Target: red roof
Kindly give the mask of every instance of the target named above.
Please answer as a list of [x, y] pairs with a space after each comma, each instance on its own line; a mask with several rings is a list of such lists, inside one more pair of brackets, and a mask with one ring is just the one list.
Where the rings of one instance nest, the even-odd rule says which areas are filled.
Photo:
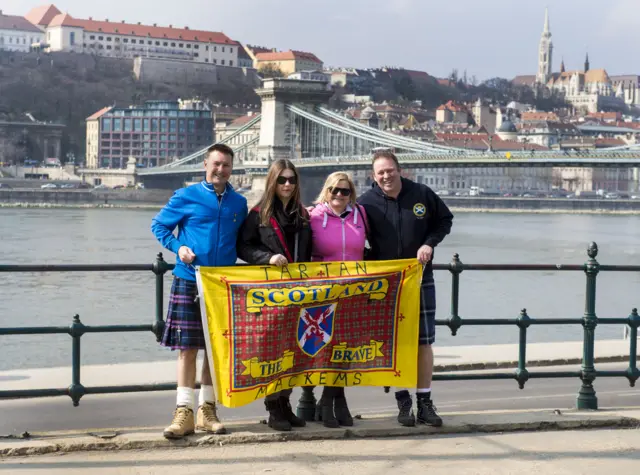
[[104, 21], [86, 20], [76, 19], [67, 14], [59, 14], [50, 22], [49, 27], [60, 26], [65, 26], [82, 28], [86, 31], [90, 32], [110, 34], [125, 35], [163, 39], [204, 42], [208, 42], [220, 44], [239, 45], [237, 42], [230, 39], [223, 33], [169, 27], [162, 27]]
[[254, 119], [255, 119], [256, 115], [247, 115], [249, 114], [242, 116], [237, 118], [230, 123], [225, 127], [230, 128], [239, 128], [243, 126], [247, 123]]
[[0, 13], [0, 29], [25, 31], [42, 33], [42, 31], [24, 18], [20, 16], [4, 15]]
[[103, 115], [110, 111], [113, 108], [110, 106], [102, 109], [92, 115], [86, 119], [87, 121], [91, 120], [95, 120], [99, 118]]
[[439, 106], [437, 110], [448, 110], [452, 112], [467, 112], [467, 111], [466, 107], [460, 104], [459, 104], [452, 100], [450, 100], [445, 104]]
[[42, 5], [34, 8], [24, 17], [34, 25], [40, 25], [47, 26], [55, 16], [61, 13], [52, 3], [48, 5]]
[[526, 122], [527, 121], [548, 121], [546, 120], [554, 121], [558, 121], [559, 119], [557, 115], [553, 112], [537, 112], [532, 111], [528, 112], [523, 112], [521, 115], [521, 120]]
[[272, 61], [295, 60], [302, 60], [319, 63], [320, 64], [323, 62], [313, 54], [305, 52], [290, 50], [291, 51], [277, 52], [268, 52], [255, 54], [258, 61]]

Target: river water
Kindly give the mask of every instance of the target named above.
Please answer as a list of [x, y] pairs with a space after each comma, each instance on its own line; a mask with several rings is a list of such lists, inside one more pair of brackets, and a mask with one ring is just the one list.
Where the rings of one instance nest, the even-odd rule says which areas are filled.
[[[448, 263], [455, 251], [465, 263], [516, 263], [581, 264], [587, 259], [586, 249], [590, 241], [596, 241], [600, 248], [598, 259], [601, 264], [640, 264], [640, 216], [531, 214], [457, 213], [451, 235], [436, 249], [435, 262]], [[174, 260], [173, 254], [163, 250], [151, 234], [150, 223], [156, 211], [117, 209], [0, 209], [0, 229], [3, 241], [2, 264], [99, 264], [152, 263], [157, 253], [163, 251], [167, 260]], [[0, 327], [68, 325], [77, 312], [85, 325], [153, 323], [154, 314], [154, 276], [151, 272], [103, 273], [0, 273]], [[468, 272], [461, 274], [460, 316], [469, 318], [516, 317], [521, 308], [527, 308], [530, 317], [581, 317], [584, 311], [585, 275], [581, 272]], [[89, 334], [82, 337], [82, 361], [89, 364], [152, 361], [176, 358], [171, 351], [160, 347], [151, 333], [129, 334]], [[71, 365], [71, 338], [67, 335], [0, 337], [0, 370]], [[640, 274], [601, 272], [598, 278], [597, 314], [602, 317], [623, 317], [640, 304]], [[456, 345], [514, 343], [518, 342], [518, 328], [514, 327], [463, 327], [454, 338], [446, 327], [438, 327], [437, 345]], [[582, 340], [582, 327], [537, 326], [529, 330], [529, 342]], [[449, 316], [450, 278], [448, 271], [438, 271], [436, 275], [439, 319]], [[597, 328], [597, 338], [622, 338], [623, 327], [602, 325]], [[165, 299], [169, 291], [172, 276], [167, 274], [165, 280]]]

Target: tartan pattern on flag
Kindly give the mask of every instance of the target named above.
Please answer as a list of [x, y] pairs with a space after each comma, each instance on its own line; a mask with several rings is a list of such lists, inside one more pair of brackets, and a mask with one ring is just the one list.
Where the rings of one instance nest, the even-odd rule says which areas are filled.
[[162, 339], [160, 345], [174, 349], [205, 349], [205, 338], [203, 330], [200, 305], [195, 301], [198, 291], [196, 282], [183, 279], [178, 277], [174, 277], [169, 298], [166, 322]]
[[[389, 282], [389, 292], [384, 300], [370, 301], [366, 294], [326, 302], [322, 304], [337, 302], [334, 318], [332, 341], [313, 358], [304, 354], [298, 346], [297, 331], [301, 306], [279, 307], [263, 307], [260, 313], [253, 314], [246, 311], [246, 294], [253, 287], [286, 289], [302, 284], [306, 286], [357, 283], [367, 283], [377, 280], [380, 276], [356, 277], [349, 279], [325, 279], [271, 283], [230, 284], [229, 289], [232, 296], [233, 314], [233, 389], [249, 388], [265, 382], [264, 378], [254, 378], [250, 375], [241, 375], [245, 368], [241, 361], [257, 356], [264, 361], [279, 359], [287, 349], [295, 354], [293, 368], [279, 375], [295, 374], [307, 370], [332, 370], [393, 369], [395, 365], [395, 346], [396, 306], [402, 279], [402, 272], [383, 275]], [[350, 347], [357, 347], [370, 344], [371, 340], [383, 341], [382, 352], [384, 356], [367, 362], [331, 363], [331, 347], [345, 342]]]

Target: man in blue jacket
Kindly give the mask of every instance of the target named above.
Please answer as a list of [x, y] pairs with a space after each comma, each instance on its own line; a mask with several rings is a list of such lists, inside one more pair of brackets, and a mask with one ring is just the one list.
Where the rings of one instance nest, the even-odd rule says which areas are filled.
[[[211, 373], [207, 356], [194, 266], [234, 266], [237, 260], [236, 249], [237, 233], [248, 212], [246, 198], [235, 191], [228, 181], [232, 172], [234, 153], [230, 147], [216, 143], [208, 149], [204, 161], [205, 181], [177, 190], [166, 205], [153, 219], [151, 228], [155, 236], [164, 247], [177, 255], [173, 282], [170, 294], [166, 324], [161, 344], [174, 350], [179, 350], [178, 369], [177, 405], [171, 425], [166, 428], [163, 433], [166, 438], [177, 439], [193, 433], [196, 429], [218, 434], [227, 432], [217, 416]], [[205, 350], [196, 420], [194, 424], [194, 397], [197, 352], [201, 349]], [[172, 233], [177, 226], [178, 230], [177, 237]]]
[[[366, 258], [373, 260], [388, 260], [417, 258], [424, 267], [420, 295], [420, 308], [418, 362], [418, 382], [416, 390], [417, 403], [417, 422], [438, 427], [442, 425], [442, 420], [437, 413], [431, 398], [431, 386], [434, 360], [432, 346], [435, 341], [435, 317], [436, 309], [435, 288], [432, 266], [433, 250], [451, 231], [453, 216], [447, 206], [429, 187], [401, 177], [400, 166], [397, 158], [390, 150], [375, 153], [373, 160], [373, 176], [375, 184], [357, 200], [365, 209], [370, 229], [368, 238], [372, 253]], [[415, 426], [416, 419], [412, 409], [412, 400], [408, 390], [402, 389], [395, 392], [399, 409], [398, 422], [405, 426]]]

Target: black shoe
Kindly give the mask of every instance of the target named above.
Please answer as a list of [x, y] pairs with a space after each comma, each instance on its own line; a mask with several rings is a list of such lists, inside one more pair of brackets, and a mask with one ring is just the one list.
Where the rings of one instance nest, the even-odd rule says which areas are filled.
[[397, 417], [398, 422], [403, 426], [407, 427], [411, 427], [415, 426], [416, 421], [414, 413], [412, 407], [412, 400], [410, 396], [408, 396], [397, 399], [398, 409], [399, 407], [399, 413]]
[[278, 399], [281, 409], [282, 413], [285, 419], [289, 422], [292, 427], [305, 427], [306, 423], [303, 419], [296, 416], [293, 411], [290, 401], [289, 396], [282, 396]]
[[340, 426], [353, 426], [353, 418], [348, 408], [346, 399], [343, 395], [342, 397], [337, 397], [334, 401], [334, 406], [335, 416]]
[[268, 426], [273, 429], [279, 431], [291, 431], [292, 427], [290, 422], [286, 419], [281, 407], [279, 400], [265, 400], [265, 405], [269, 413]]
[[417, 402], [417, 406], [418, 410], [417, 415], [417, 422], [420, 424], [426, 424], [435, 427], [440, 427], [444, 424], [441, 418], [437, 413], [437, 409], [430, 398], [426, 398], [418, 397]]
[[340, 425], [335, 415], [333, 405], [333, 399], [324, 400], [322, 398], [316, 408], [315, 421], [322, 422], [325, 427], [330, 428], [339, 428]]

